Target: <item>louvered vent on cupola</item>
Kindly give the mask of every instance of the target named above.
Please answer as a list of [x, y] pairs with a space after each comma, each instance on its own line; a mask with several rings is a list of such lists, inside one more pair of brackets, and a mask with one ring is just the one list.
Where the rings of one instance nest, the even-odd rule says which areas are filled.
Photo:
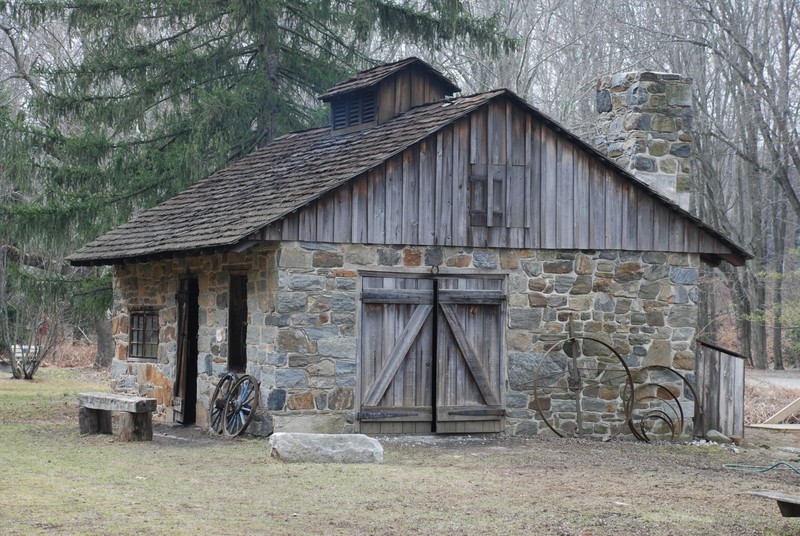
[[382, 65], [362, 72], [337, 84], [319, 96], [320, 100], [331, 103], [331, 134], [336, 135], [348, 133], [360, 129], [383, 124], [405, 113], [414, 107], [439, 101], [461, 90], [435, 69], [420, 59], [412, 57], [394, 63]]
[[377, 111], [377, 99], [375, 91], [359, 94], [351, 94], [346, 98], [336, 100], [331, 103], [332, 109], [332, 130], [336, 131], [353, 129], [355, 127], [368, 126], [372, 126], [376, 124]]

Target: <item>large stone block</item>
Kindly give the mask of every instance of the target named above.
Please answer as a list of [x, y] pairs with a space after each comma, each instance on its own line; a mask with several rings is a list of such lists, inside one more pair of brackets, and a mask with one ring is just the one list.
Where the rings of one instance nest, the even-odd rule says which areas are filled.
[[303, 312], [306, 310], [307, 300], [307, 296], [305, 292], [277, 292], [276, 307], [276, 311], [279, 313], [286, 313]]
[[353, 337], [334, 337], [332, 338], [320, 339], [317, 344], [319, 354], [325, 356], [334, 357], [338, 357], [354, 359], [356, 354], [356, 339]]
[[270, 438], [270, 456], [288, 462], [327, 463], [381, 463], [383, 459], [383, 449], [379, 441], [362, 434], [320, 434], [275, 432]]

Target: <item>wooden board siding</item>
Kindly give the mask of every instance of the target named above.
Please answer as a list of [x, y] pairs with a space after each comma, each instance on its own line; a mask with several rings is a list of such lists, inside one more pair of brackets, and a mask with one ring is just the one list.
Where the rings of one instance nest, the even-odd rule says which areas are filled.
[[378, 124], [384, 123], [414, 107], [444, 99], [448, 93], [448, 89], [443, 86], [441, 82], [418, 68], [411, 68], [399, 72], [387, 78], [379, 84], [377, 91], [378, 99]]
[[696, 350], [696, 390], [700, 398], [695, 409], [695, 435], [704, 436], [709, 430], [714, 429], [729, 437], [744, 437], [744, 402], [745, 360], [741, 357], [707, 345], [698, 344]]
[[[388, 157], [384, 163], [263, 230], [259, 236], [266, 240], [298, 240], [320, 242], [473, 246], [480, 247], [550, 249], [595, 249], [684, 252], [727, 255], [731, 250], [614, 167], [598, 160], [593, 154], [509, 100], [497, 99], [398, 154]], [[475, 203], [485, 204], [486, 217], [481, 225], [475, 225]], [[485, 176], [485, 196], [474, 190]]]

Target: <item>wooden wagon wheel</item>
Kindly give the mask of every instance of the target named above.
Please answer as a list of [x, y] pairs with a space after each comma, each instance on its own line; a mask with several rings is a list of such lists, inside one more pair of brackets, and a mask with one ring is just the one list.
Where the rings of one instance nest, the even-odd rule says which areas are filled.
[[[586, 435], [616, 436], [625, 426], [633, 431], [630, 415], [632, 399], [624, 394], [633, 392], [633, 384], [630, 371], [622, 356], [612, 347], [603, 341], [589, 337], [570, 337], [555, 344], [543, 355], [535, 370], [533, 384], [534, 408], [548, 428], [560, 437], [582, 437]], [[584, 414], [588, 411], [610, 416], [607, 420], [616, 419], [617, 425], [592, 422], [585, 425]], [[585, 352], [587, 341], [593, 345], [593, 352]], [[601, 428], [594, 429], [599, 424]]]
[[228, 395], [237, 379], [233, 373], [225, 372], [220, 378], [215, 388], [209, 404], [209, 431], [219, 434], [223, 432], [223, 420], [226, 402]]
[[243, 375], [234, 383], [228, 395], [224, 411], [224, 431], [226, 435], [233, 437], [243, 433], [253, 419], [259, 404], [259, 385], [252, 376], [247, 375]]

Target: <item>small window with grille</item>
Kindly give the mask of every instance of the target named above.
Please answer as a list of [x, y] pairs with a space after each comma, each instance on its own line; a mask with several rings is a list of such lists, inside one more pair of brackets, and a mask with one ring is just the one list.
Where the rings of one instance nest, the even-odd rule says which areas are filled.
[[159, 331], [159, 319], [157, 311], [132, 311], [130, 317], [129, 349], [128, 358], [149, 359], [156, 359], [158, 355]]

